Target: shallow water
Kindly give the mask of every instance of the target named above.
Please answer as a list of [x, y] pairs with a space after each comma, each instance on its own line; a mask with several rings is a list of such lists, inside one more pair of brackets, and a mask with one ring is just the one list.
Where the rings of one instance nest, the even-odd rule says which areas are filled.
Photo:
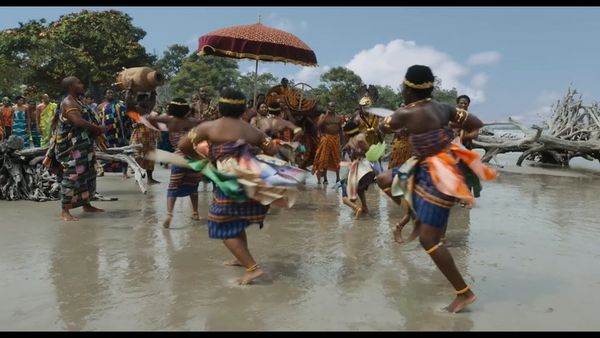
[[[599, 181], [593, 174], [574, 177], [517, 174], [505, 169], [495, 182], [486, 183], [474, 210], [453, 208], [447, 238], [457, 265], [479, 298], [465, 313], [450, 315], [439, 310], [454, 298], [452, 288], [416, 241], [403, 246], [393, 243], [390, 228], [403, 214], [374, 186], [367, 192], [372, 215], [356, 222], [333, 187], [319, 188], [311, 177], [296, 205], [290, 210], [273, 209], [262, 231], [253, 225], [248, 231], [250, 250], [269, 275], [251, 286], [241, 287], [234, 283], [244, 270], [220, 265], [230, 255], [219, 241], [208, 239], [206, 221], [192, 222], [188, 200], [178, 201], [170, 231], [160, 225], [165, 213], [166, 183], [150, 187], [148, 195], [141, 195], [132, 179], [124, 183], [118, 175], [108, 175], [98, 181], [99, 191], [106, 196], [120, 197], [118, 202], [97, 202], [107, 212], [90, 216], [75, 212], [82, 220], [64, 225], [59, 218], [59, 202], [0, 202], [1, 227], [0, 246], [0, 330], [527, 330], [599, 330], [598, 314], [600, 278], [598, 241], [600, 237]], [[200, 209], [205, 211], [210, 200], [210, 192], [200, 192]], [[168, 170], [156, 170], [159, 181], [168, 182]]]

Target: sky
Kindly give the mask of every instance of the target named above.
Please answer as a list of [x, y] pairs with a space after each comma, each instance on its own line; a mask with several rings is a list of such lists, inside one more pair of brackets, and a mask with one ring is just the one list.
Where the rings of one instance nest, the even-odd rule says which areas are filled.
[[[345, 66], [357, 73], [368, 84], [388, 85], [398, 88], [408, 67], [413, 64], [424, 64], [430, 66], [445, 88], [457, 88], [459, 94], [468, 94], [472, 100], [470, 110], [486, 121], [506, 120], [509, 116], [527, 122], [536, 122], [549, 113], [551, 105], [571, 86], [582, 94], [584, 102], [600, 101], [600, 43], [597, 36], [600, 29], [600, 7], [349, 7], [109, 7], [128, 13], [133, 19], [134, 24], [148, 32], [142, 43], [148, 51], [161, 55], [168, 46], [176, 43], [186, 45], [192, 50], [197, 50], [199, 36], [224, 27], [256, 23], [260, 14], [262, 24], [294, 33], [315, 51], [319, 67], [303, 67], [291, 64], [259, 63], [259, 71], [269, 71], [279, 77], [288, 77], [315, 87], [319, 85], [319, 75], [332, 67]], [[85, 7], [1, 7], [0, 29], [17, 27], [19, 22], [44, 18], [55, 21], [62, 14], [79, 11]], [[254, 61], [240, 62], [240, 71], [254, 71]], [[86, 7], [90, 10], [110, 8]]]

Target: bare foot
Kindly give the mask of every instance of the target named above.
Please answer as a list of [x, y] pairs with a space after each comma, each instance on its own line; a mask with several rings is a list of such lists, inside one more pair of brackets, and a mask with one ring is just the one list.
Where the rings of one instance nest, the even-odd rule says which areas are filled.
[[100, 172], [102, 173], [97, 174], [97, 177], [103, 177], [104, 176], [104, 172]]
[[127, 173], [123, 174], [122, 179], [125, 180], [131, 178], [126, 174]]
[[61, 214], [62, 219], [66, 222], [71, 221], [78, 221], [78, 219], [71, 215], [69, 211], [67, 210], [63, 210]]
[[160, 184], [160, 182], [156, 180], [152, 179], [149, 178], [148, 180], [148, 184], [151, 185]]
[[397, 223], [395, 226], [393, 231], [394, 241], [398, 243], [404, 243], [401, 232], [404, 226], [400, 223]]
[[361, 208], [359, 208], [356, 210], [355, 219], [359, 219], [362, 215], [363, 211]]
[[250, 272], [246, 272], [238, 281], [240, 286], [241, 285], [247, 285], [251, 283], [254, 280], [258, 278], [264, 274], [264, 271], [260, 268], [259, 268], [255, 270]]
[[198, 212], [193, 212], [191, 218], [192, 220], [196, 220], [197, 221], [201, 219]]
[[473, 303], [477, 298], [473, 292], [469, 290], [469, 291], [463, 294], [457, 296], [453, 302], [445, 308], [448, 311], [452, 313], [457, 313], [464, 309], [468, 305]]
[[223, 265], [228, 266], [233, 266], [240, 267], [244, 266], [236, 259], [232, 259], [234, 260], [231, 260], [223, 262]]
[[93, 205], [87, 205], [83, 207], [84, 212], [104, 212], [104, 210], [102, 209], [97, 208], [92, 206]]
[[172, 215], [167, 215], [167, 217], [163, 223], [163, 227], [165, 228], [169, 228], [170, 226], [171, 221], [172, 219]]

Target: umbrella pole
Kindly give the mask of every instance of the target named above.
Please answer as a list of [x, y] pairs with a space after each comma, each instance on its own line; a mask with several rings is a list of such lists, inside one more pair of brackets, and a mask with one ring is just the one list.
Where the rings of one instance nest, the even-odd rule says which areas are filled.
[[257, 96], [257, 78], [258, 64], [258, 60], [257, 58], [255, 66], [254, 83], [254, 88], [253, 101], [253, 105], [255, 109], [257, 108], [257, 104], [256, 100]]

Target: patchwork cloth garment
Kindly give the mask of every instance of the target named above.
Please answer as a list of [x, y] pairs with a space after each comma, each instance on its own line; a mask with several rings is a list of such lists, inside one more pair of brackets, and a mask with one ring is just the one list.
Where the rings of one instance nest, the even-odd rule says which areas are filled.
[[[61, 198], [62, 208], [66, 210], [83, 206], [89, 204], [95, 193], [96, 189], [96, 156], [94, 148], [95, 143], [85, 129], [74, 127], [66, 118], [63, 112], [60, 113], [44, 162], [50, 172], [54, 173], [58, 176], [61, 183]], [[85, 120], [91, 123], [97, 122], [92, 116], [93, 112], [83, 105], [81, 105], [81, 117]]]
[[[105, 133], [106, 139], [106, 144], [108, 148], [121, 147], [128, 145], [131, 135], [131, 121], [125, 113], [126, 111], [125, 103], [118, 101], [115, 102], [110, 102], [103, 106], [102, 110], [98, 113], [98, 117], [101, 122], [107, 129]], [[103, 163], [103, 168], [104, 172], [122, 172], [127, 165], [119, 161], [112, 161]]]
[[467, 184], [467, 176], [469, 172], [481, 179], [486, 180], [496, 179], [496, 171], [481, 162], [478, 154], [451, 142], [454, 134], [450, 128], [445, 127], [440, 129], [410, 136], [410, 142], [415, 156], [406, 161], [402, 166], [392, 169], [393, 179], [391, 190], [392, 196], [403, 196], [411, 207], [417, 220], [434, 227], [443, 227], [447, 225], [449, 210], [459, 199], [469, 204], [473, 204], [474, 198]]
[[341, 147], [339, 135], [324, 134], [320, 137], [313, 164], [313, 173], [327, 170], [336, 171], [340, 169], [341, 154], [340, 145]]
[[41, 134], [40, 145], [42, 147], [48, 146], [52, 135], [52, 121], [55, 115], [57, 107], [56, 103], [51, 102], [44, 108], [40, 114], [40, 123], [39, 130]]

